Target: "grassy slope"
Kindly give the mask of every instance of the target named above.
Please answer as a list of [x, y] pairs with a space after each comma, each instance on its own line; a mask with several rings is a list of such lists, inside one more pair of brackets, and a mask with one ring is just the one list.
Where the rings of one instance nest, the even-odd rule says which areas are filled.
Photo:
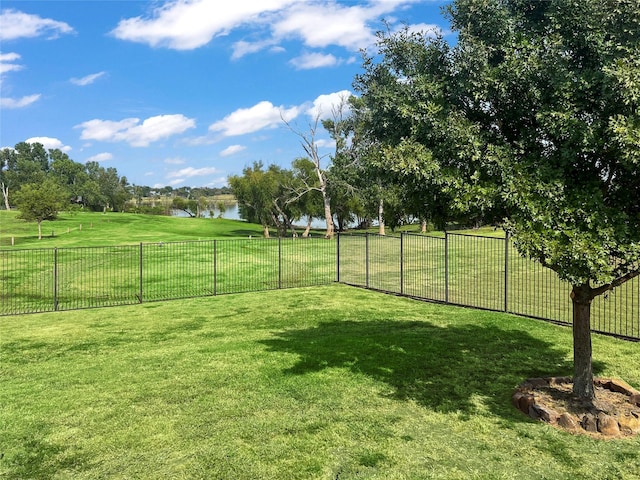
[[[528, 419], [510, 405], [511, 390], [526, 377], [571, 374], [571, 330], [502, 314], [428, 304], [338, 285], [329, 287], [278, 291], [104, 309], [3, 318], [0, 327], [1, 375], [0, 406], [0, 477], [8, 479], [181, 478], [298, 479], [505, 479], [640, 478], [640, 439], [601, 441], [567, 434]], [[640, 350], [638, 344], [594, 336], [595, 374], [622, 378], [640, 388]]]
[[17, 212], [0, 211], [0, 246], [6, 247], [11, 245], [11, 237], [14, 237], [15, 246], [29, 248], [38, 247], [49, 248], [54, 247], [112, 245], [119, 245], [161, 241], [166, 242], [180, 240], [197, 240], [214, 238], [227, 238], [255, 236], [262, 236], [261, 226], [235, 220], [173, 217], [119, 213], [109, 213], [105, 214], [88, 212], [72, 213], [61, 213], [56, 221], [43, 221], [43, 239], [39, 241], [37, 237], [37, 224], [15, 219]]

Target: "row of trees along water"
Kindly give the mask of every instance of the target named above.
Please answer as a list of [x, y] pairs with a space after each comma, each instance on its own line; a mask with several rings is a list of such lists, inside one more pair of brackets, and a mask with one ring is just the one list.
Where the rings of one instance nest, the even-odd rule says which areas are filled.
[[13, 207], [19, 210], [21, 217], [29, 221], [36, 221], [40, 227], [42, 221], [55, 219], [59, 211], [71, 208], [81, 208], [93, 211], [110, 211], [160, 214], [169, 215], [175, 210], [181, 210], [191, 216], [201, 216], [214, 210], [223, 213], [229, 202], [234, 200], [228, 187], [216, 188], [167, 187], [155, 188], [130, 184], [125, 176], [120, 176], [115, 167], [104, 168], [97, 162], [90, 161], [84, 164], [76, 162], [59, 149], [45, 149], [42, 144], [21, 142], [13, 147], [0, 150], [0, 186], [2, 193], [2, 207], [8, 210]]
[[376, 48], [364, 53], [363, 72], [353, 80], [357, 94], [337, 108], [331, 119], [322, 122], [337, 144], [330, 166], [322, 167], [315, 138], [318, 121], [306, 132], [297, 132], [307, 158], [296, 160], [291, 171], [255, 164], [229, 181], [247, 216], [265, 226], [275, 222], [283, 229], [300, 208], [326, 217], [327, 238], [333, 235], [332, 211], [357, 203], [364, 217], [376, 211], [381, 219], [392, 223], [411, 216], [443, 226], [455, 220], [470, 223], [500, 222], [521, 254], [542, 263], [572, 285], [574, 348], [574, 394], [589, 403], [595, 399], [590, 332], [590, 307], [593, 299], [640, 275], [640, 2], [633, 0], [532, 1], [498, 0], [455, 0], [445, 9], [456, 39], [452, 44], [438, 33], [380, 32]]

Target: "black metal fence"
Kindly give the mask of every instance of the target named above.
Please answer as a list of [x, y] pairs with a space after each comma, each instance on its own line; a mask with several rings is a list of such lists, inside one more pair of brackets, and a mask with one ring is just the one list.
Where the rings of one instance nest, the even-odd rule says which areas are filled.
[[[447, 233], [441, 237], [407, 234], [396, 237], [368, 234], [340, 235], [338, 239], [338, 281], [348, 284], [433, 301], [517, 314], [567, 324], [572, 323], [572, 306], [569, 295], [571, 289], [568, 283], [560, 281], [555, 273], [535, 262], [522, 258], [507, 239], [451, 233]], [[592, 305], [592, 327], [594, 331], [640, 340], [640, 280], [636, 278], [611, 291], [608, 295], [596, 297]]]
[[[448, 233], [440, 237], [406, 234], [396, 237], [367, 234], [339, 235], [336, 242], [319, 238], [218, 240], [139, 244], [124, 246], [40, 249], [0, 249], [0, 315], [31, 313], [129, 304], [154, 301], [327, 284], [337, 282], [433, 301], [505, 312], [571, 324], [570, 285], [560, 281], [555, 273], [534, 262], [522, 258], [507, 239]], [[594, 331], [640, 340], [640, 279], [636, 278], [605, 295], [597, 297], [592, 304], [592, 327]]]
[[336, 281], [336, 244], [320, 238], [298, 238], [294, 239], [259, 239], [219, 240], [140, 244], [124, 246], [10, 250], [0, 250], [0, 315], [42, 312], [129, 304], [153, 301], [326, 284]]

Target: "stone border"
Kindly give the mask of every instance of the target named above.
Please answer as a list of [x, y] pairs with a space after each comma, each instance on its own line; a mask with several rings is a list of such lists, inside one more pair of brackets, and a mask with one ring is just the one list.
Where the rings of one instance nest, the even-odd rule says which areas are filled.
[[[512, 396], [513, 405], [531, 418], [540, 420], [573, 433], [584, 433], [599, 434], [609, 437], [619, 437], [640, 434], [640, 413], [633, 412], [629, 415], [613, 416], [593, 408], [589, 409], [581, 418], [577, 415], [567, 412], [558, 412], [537, 402], [534, 391], [572, 383], [572, 377], [529, 378], [517, 387]], [[630, 404], [640, 407], [640, 392], [621, 380], [606, 378], [596, 378], [593, 385], [627, 396]]]

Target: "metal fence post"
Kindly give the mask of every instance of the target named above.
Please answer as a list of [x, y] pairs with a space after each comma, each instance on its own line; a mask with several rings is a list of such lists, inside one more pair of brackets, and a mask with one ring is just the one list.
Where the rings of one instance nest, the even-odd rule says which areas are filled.
[[449, 303], [449, 253], [448, 234], [445, 229], [445, 238], [444, 236], [445, 242], [445, 303]]
[[337, 241], [336, 242], [336, 282], [339, 283], [340, 281], [340, 239], [341, 235], [339, 232], [336, 237]]
[[278, 289], [282, 289], [282, 238], [280, 235], [278, 238]]
[[403, 295], [404, 293], [404, 270], [403, 266], [404, 262], [404, 234], [405, 233], [401, 232], [400, 237], [400, 294]]
[[509, 234], [506, 232], [504, 241], [505, 243], [505, 263], [504, 268], [505, 266], [504, 281], [504, 311], [507, 312], [508, 310], [508, 303], [509, 285], [508, 287], [509, 279]]
[[56, 246], [54, 249], [54, 256], [53, 281], [54, 279], [53, 285], [54, 307], [54, 311], [58, 311], [58, 249]]

